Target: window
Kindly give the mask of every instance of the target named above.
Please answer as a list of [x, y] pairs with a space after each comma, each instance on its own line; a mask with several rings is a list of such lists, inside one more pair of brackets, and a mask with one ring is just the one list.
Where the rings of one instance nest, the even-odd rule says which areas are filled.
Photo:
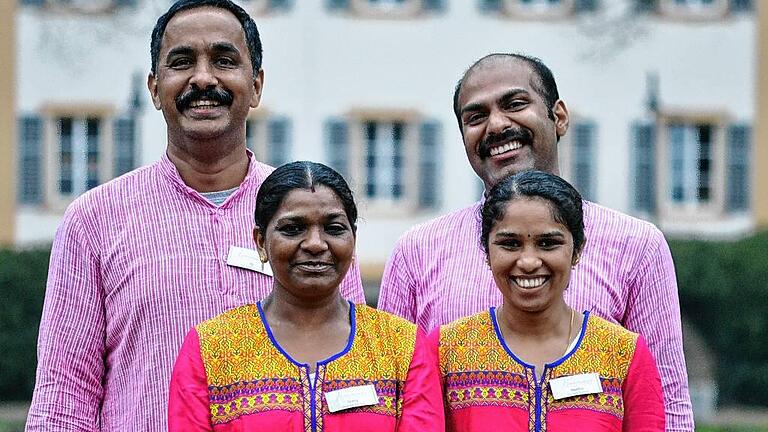
[[705, 19], [705, 20], [722, 18], [728, 13], [728, 0], [661, 0], [659, 3], [659, 12], [665, 16], [673, 18], [692, 19]]
[[52, 11], [69, 11], [88, 14], [93, 14], [113, 12], [119, 8], [126, 7], [133, 7], [137, 5], [138, 0], [21, 0], [20, 4], [25, 5], [43, 7]]
[[131, 115], [115, 117], [109, 107], [85, 107], [47, 106], [41, 115], [25, 115], [19, 118], [19, 153], [20, 181], [18, 195], [19, 203], [40, 204], [55, 209], [62, 209], [79, 195], [103, 183], [136, 167], [137, 163], [137, 126], [135, 118]]
[[670, 151], [669, 166], [669, 172], [670, 180], [668, 190], [668, 198], [675, 203], [707, 203], [711, 201], [713, 156], [713, 126], [709, 124], [696, 124], [692, 125], [678, 124], [669, 124], [668, 129], [668, 135]]
[[292, 160], [291, 151], [291, 121], [286, 117], [276, 116], [271, 118], [253, 117], [246, 121], [246, 145], [250, 150], [254, 152], [256, 159], [275, 167], [279, 166]]
[[491, 13], [503, 13], [516, 18], [533, 19], [565, 17], [576, 13], [589, 12], [597, 10], [598, 0], [481, 0], [479, 5], [482, 12]]
[[420, 208], [435, 208], [439, 206], [440, 198], [439, 168], [440, 164], [441, 130], [439, 123], [431, 121], [417, 122], [418, 116], [412, 113], [381, 113], [377, 114], [359, 113], [350, 116], [352, 120], [339, 119], [329, 120], [326, 125], [327, 163], [342, 173], [374, 211], [391, 213], [414, 210]]
[[586, 120], [577, 120], [573, 114], [571, 127], [568, 133], [561, 140], [559, 147], [559, 160], [560, 174], [572, 184], [580, 193], [584, 199], [596, 200], [596, 182], [597, 176], [595, 171], [597, 128], [596, 123]]
[[278, 12], [290, 10], [293, 4], [293, 0], [242, 0], [238, 3], [243, 7], [251, 14], [258, 15], [268, 14], [272, 12]]
[[347, 11], [361, 17], [378, 18], [409, 18], [418, 16], [423, 13], [432, 13], [444, 11], [446, 6], [446, 0], [326, 0], [326, 5], [329, 10], [334, 11]]
[[657, 218], [662, 226], [670, 227], [681, 224], [723, 220], [731, 214], [743, 212], [749, 208], [749, 127], [741, 124], [728, 125], [723, 114], [667, 114], [661, 113], [656, 123], [650, 122], [633, 125], [632, 137], [633, 188], [634, 208], [637, 212]]

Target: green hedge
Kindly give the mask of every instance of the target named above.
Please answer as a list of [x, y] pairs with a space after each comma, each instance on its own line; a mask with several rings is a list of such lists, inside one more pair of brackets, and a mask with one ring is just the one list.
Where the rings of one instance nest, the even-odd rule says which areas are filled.
[[726, 401], [730, 404], [740, 404], [768, 406], [768, 342], [768, 230], [742, 240], [733, 242], [690, 241], [671, 241], [670, 245], [675, 261], [679, 286], [682, 311], [700, 331], [715, 353], [717, 367], [716, 371], [720, 402]]
[[16, 251], [0, 250], [0, 401], [19, 401], [30, 400], [34, 386], [36, 366], [36, 347], [39, 322], [42, 309], [50, 251], [46, 249], [42, 250]]

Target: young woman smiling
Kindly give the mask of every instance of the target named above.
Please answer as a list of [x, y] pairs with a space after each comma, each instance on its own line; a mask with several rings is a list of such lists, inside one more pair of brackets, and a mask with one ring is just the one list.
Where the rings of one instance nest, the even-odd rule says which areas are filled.
[[412, 324], [398, 317], [343, 300], [338, 289], [354, 257], [357, 210], [349, 187], [339, 174], [324, 165], [310, 162], [294, 162], [278, 168], [264, 181], [257, 195], [255, 239], [262, 263], [268, 262], [274, 275], [273, 292], [262, 302], [233, 309], [195, 327], [187, 336], [175, 365], [170, 386], [169, 423], [171, 431], [226, 431], [255, 430], [289, 432], [296, 431], [444, 431], [444, 420], [436, 361], [425, 343], [425, 335]]
[[572, 186], [557, 176], [537, 171], [527, 171], [502, 180], [489, 193], [482, 211], [482, 241], [494, 279], [503, 296], [503, 305], [438, 328], [429, 337], [439, 356], [445, 400], [447, 431], [487, 431], [500, 426], [519, 431], [663, 431], [665, 426], [663, 397], [657, 368], [643, 337], [586, 312], [573, 311], [565, 302], [563, 294], [568, 285], [571, 267], [576, 265], [585, 243], [581, 197]]

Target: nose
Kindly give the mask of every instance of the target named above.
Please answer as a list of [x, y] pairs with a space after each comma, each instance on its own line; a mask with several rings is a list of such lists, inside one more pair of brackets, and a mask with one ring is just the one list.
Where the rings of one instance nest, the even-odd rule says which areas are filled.
[[316, 255], [326, 251], [328, 248], [328, 244], [324, 238], [320, 228], [312, 228], [307, 231], [307, 237], [302, 241], [301, 246], [304, 250], [311, 254]]
[[542, 265], [542, 261], [536, 254], [531, 251], [523, 251], [521, 255], [517, 261], [517, 267], [522, 271], [526, 273], [532, 273], [538, 270]]
[[507, 114], [497, 109], [493, 109], [489, 114], [487, 130], [488, 135], [496, 134], [500, 134], [511, 126], [512, 121]]
[[190, 82], [191, 85], [200, 89], [205, 89], [210, 87], [214, 87], [218, 84], [218, 80], [211, 65], [205, 61], [200, 61], [196, 63]]

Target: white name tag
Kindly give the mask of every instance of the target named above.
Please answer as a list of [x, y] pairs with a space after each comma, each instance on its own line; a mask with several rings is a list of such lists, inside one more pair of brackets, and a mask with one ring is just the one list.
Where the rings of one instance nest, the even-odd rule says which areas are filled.
[[601, 393], [603, 390], [598, 372], [582, 374], [562, 377], [553, 379], [549, 381], [553, 397], [557, 400], [574, 396]]
[[374, 405], [379, 403], [378, 395], [373, 384], [351, 387], [324, 393], [327, 405], [330, 412], [336, 412], [347, 409], [357, 407]]
[[269, 276], [273, 276], [272, 270], [269, 263], [262, 263], [259, 256], [258, 252], [255, 250], [234, 246], [230, 246], [230, 247], [227, 259], [227, 265], [246, 269], [259, 272]]

